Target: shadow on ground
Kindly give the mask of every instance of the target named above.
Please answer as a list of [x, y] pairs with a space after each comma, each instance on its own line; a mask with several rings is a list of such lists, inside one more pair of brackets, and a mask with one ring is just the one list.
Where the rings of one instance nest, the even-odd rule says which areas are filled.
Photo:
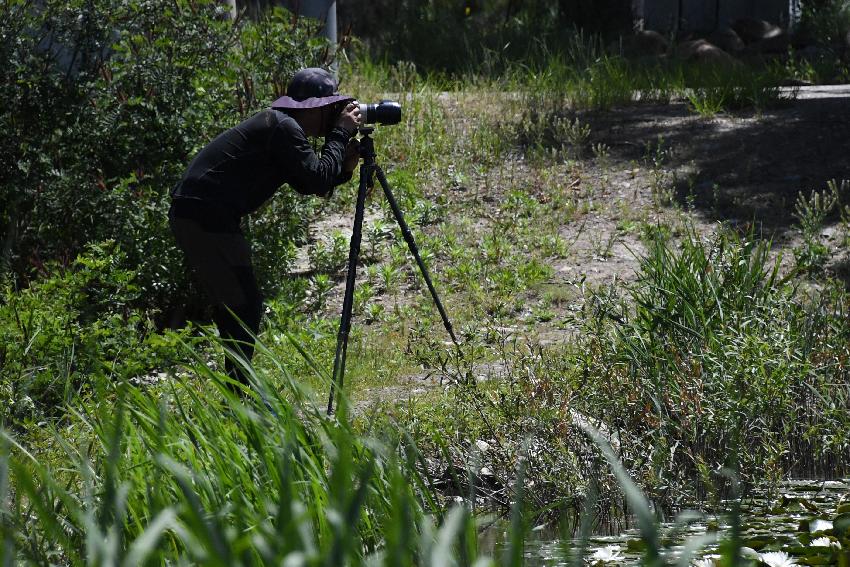
[[592, 143], [603, 143], [609, 146], [611, 159], [626, 162], [635, 161], [639, 167], [646, 168], [661, 138], [666, 153], [662, 168], [678, 173], [667, 180], [674, 184], [675, 197], [684, 205], [692, 207], [709, 221], [754, 222], [762, 228], [763, 234], [781, 241], [795, 222], [793, 212], [798, 193], [824, 189], [830, 179], [850, 179], [850, 89], [826, 98], [801, 98], [760, 114], [741, 113], [705, 118], [693, 115], [684, 104], [638, 106], [619, 109], [586, 117], [593, 129]]

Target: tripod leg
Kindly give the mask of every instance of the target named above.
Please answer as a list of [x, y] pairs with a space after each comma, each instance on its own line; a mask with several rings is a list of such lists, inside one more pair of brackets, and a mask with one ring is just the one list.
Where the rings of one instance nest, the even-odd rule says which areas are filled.
[[421, 257], [417, 246], [413, 238], [412, 234], [396, 201], [383, 171], [378, 165], [375, 165], [375, 172], [384, 192], [410, 251], [414, 257], [425, 280], [430, 293], [439, 312], [444, 325], [455, 345], [459, 347], [459, 344], [447, 315], [434, 287], [426, 267]]
[[343, 309], [341, 317], [334, 363], [333, 379], [330, 388], [327, 410], [328, 415], [333, 414], [333, 406], [336, 390], [342, 391], [349, 334], [350, 333], [357, 260], [359, 255], [362, 236], [362, 225], [364, 216], [365, 202], [372, 165], [362, 164], [360, 170], [360, 176], [353, 231], [351, 237]]

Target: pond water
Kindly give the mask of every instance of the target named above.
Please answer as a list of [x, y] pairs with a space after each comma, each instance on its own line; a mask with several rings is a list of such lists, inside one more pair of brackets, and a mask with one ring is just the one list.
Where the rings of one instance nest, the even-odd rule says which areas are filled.
[[[756, 495], [743, 501], [741, 505], [742, 544], [757, 553], [781, 552], [789, 555], [783, 564], [781, 555], [764, 558], [769, 565], [807, 564], [812, 565], [836, 564], [839, 554], [850, 554], [850, 545], [839, 549], [838, 535], [850, 533], [850, 478], [834, 481], [790, 481], [783, 483], [778, 492], [770, 497]], [[670, 522], [661, 525], [665, 558], [673, 562], [680, 557], [687, 542], [716, 532], [718, 540], [728, 538], [730, 531], [727, 516], [700, 515], [683, 526]], [[642, 545], [637, 528], [627, 530], [616, 536], [590, 536], [586, 556], [592, 565], [637, 565], [642, 555]], [[527, 540], [525, 553], [527, 566], [550, 567], [571, 565], [568, 548], [578, 545], [577, 541], [562, 541], [551, 530], [539, 529]], [[504, 549], [507, 536], [507, 526], [503, 526], [487, 537], [482, 545], [493, 557], [499, 557]], [[718, 543], [714, 542], [701, 547], [691, 562], [717, 553]]]

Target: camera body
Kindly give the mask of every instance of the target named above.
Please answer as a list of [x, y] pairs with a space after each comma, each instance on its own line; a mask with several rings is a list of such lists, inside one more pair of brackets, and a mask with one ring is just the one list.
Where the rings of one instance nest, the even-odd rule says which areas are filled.
[[378, 103], [369, 104], [367, 103], [359, 103], [362, 124], [374, 124], [391, 125], [398, 124], [401, 119], [401, 107], [400, 103], [389, 100], [383, 100]]

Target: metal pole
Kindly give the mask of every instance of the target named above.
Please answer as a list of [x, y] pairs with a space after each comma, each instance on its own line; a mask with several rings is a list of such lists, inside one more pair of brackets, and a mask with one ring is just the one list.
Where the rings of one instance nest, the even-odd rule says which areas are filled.
[[327, 415], [333, 414], [333, 407], [336, 390], [342, 391], [343, 386], [348, 339], [350, 333], [357, 260], [359, 255], [362, 236], [362, 228], [365, 206], [365, 201], [371, 174], [371, 170], [374, 166], [374, 162], [368, 163], [368, 159], [360, 166], [360, 177], [353, 232], [351, 236], [346, 284], [334, 363], [334, 367], [327, 408]]
[[332, 59], [330, 70], [335, 80], [339, 80], [338, 73], [338, 63], [336, 53], [338, 42], [337, 27], [337, 18], [336, 1], [332, 0], [328, 8], [325, 20], [324, 34], [329, 43], [329, 53]]

